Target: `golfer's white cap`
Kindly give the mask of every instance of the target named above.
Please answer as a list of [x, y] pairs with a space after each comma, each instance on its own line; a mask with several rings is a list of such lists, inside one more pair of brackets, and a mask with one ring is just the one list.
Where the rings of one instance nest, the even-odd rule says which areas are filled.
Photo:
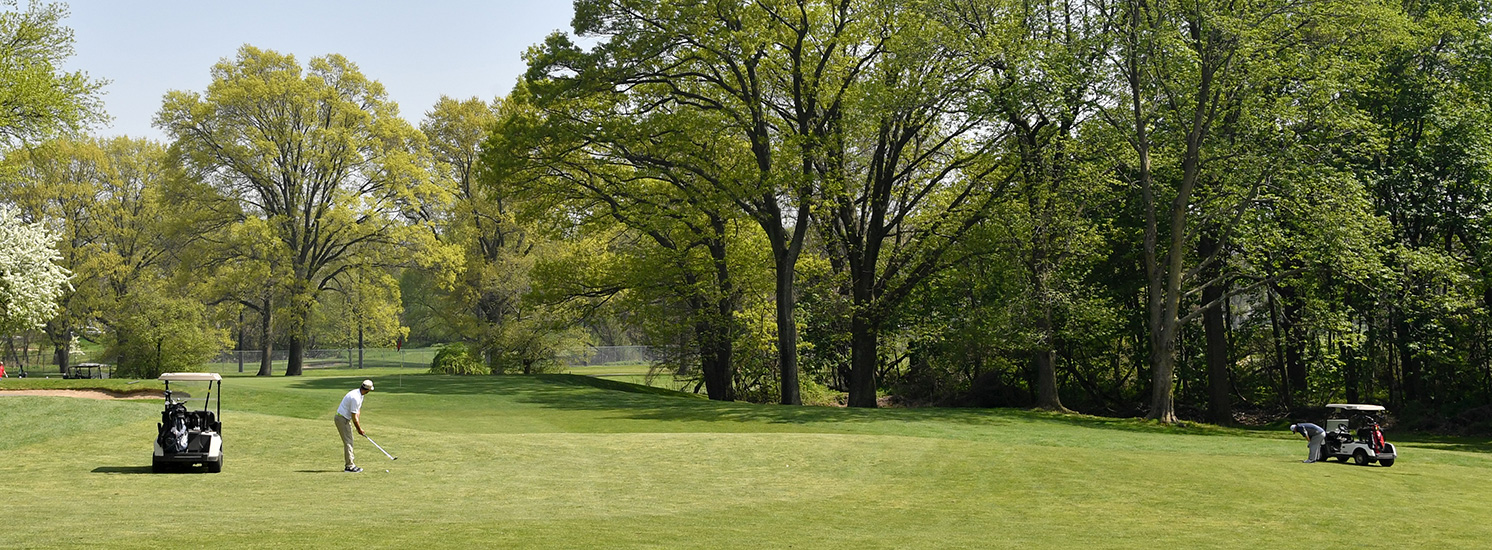
[[[1292, 432], [1296, 431], [1300, 431], [1298, 429], [1298, 424], [1292, 424], [1289, 428]], [[365, 381], [365, 386], [369, 388], [371, 391], [371, 385], [369, 382]]]
[[372, 381], [365, 379], [361, 385], [362, 388], [370, 391], [374, 390], [374, 385]]

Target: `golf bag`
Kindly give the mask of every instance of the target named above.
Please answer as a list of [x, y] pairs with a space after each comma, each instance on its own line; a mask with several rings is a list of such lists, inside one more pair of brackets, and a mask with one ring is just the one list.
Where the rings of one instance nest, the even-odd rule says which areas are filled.
[[158, 441], [163, 451], [167, 453], [179, 453], [184, 451], [188, 446], [187, 411], [185, 405], [181, 403], [172, 403], [168, 402], [162, 414], [162, 423], [158, 425]]

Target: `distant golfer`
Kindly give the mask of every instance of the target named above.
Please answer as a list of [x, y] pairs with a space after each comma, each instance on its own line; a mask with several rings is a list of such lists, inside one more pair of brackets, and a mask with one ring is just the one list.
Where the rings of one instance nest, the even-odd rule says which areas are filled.
[[355, 473], [363, 471], [354, 463], [353, 440], [353, 432], [354, 426], [358, 434], [365, 435], [360, 423], [360, 409], [366, 394], [374, 390], [374, 386], [372, 380], [364, 380], [359, 388], [349, 391], [342, 399], [335, 418], [335, 422], [343, 443], [345, 464], [344, 472]]
[[1319, 426], [1312, 423], [1299, 423], [1290, 425], [1291, 431], [1300, 434], [1308, 440], [1308, 459], [1303, 461], [1305, 463], [1314, 463], [1321, 459], [1321, 449], [1324, 443], [1325, 430]]

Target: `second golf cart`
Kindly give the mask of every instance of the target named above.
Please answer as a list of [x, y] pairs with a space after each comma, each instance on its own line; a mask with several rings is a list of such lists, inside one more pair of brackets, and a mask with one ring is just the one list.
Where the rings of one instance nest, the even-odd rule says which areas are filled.
[[1384, 441], [1379, 416], [1385, 409], [1380, 405], [1357, 404], [1327, 404], [1332, 413], [1326, 422], [1325, 442], [1322, 447], [1322, 460], [1333, 458], [1345, 463], [1349, 458], [1360, 466], [1375, 462], [1385, 467], [1392, 467], [1397, 457], [1395, 445]]
[[[216, 373], [164, 373], [158, 378], [166, 384], [165, 405], [154, 446], [152, 470], [158, 473], [178, 468], [187, 468], [198, 465], [205, 466], [208, 472], [216, 473], [221, 471], [223, 463], [221, 429], [221, 376]], [[207, 386], [202, 410], [188, 410], [186, 392], [172, 393], [171, 382], [205, 382]], [[209, 409], [214, 389], [218, 389], [217, 412]]]

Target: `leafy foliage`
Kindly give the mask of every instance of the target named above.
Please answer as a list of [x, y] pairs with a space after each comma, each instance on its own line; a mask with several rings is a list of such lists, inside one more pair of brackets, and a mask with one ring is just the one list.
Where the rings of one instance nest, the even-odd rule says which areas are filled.
[[491, 374], [491, 369], [474, 357], [469, 347], [463, 344], [450, 344], [442, 347], [435, 355], [429, 373], [436, 374], [469, 375], [482, 375]]
[[83, 71], [65, 72], [60, 69], [73, 54], [73, 31], [60, 23], [69, 15], [66, 5], [61, 3], [27, 2], [25, 11], [16, 11], [18, 0], [4, 0], [0, 14], [0, 104], [5, 106], [0, 112], [0, 147], [12, 148], [25, 144], [36, 144], [64, 134], [80, 132], [88, 126], [105, 120], [100, 95], [105, 81], [90, 79]]
[[56, 237], [40, 223], [25, 223], [14, 208], [0, 206], [0, 332], [8, 333], [14, 330], [40, 327], [55, 314], [59, 297], [68, 289], [69, 272], [58, 264], [61, 257], [56, 248]]
[[[174, 140], [172, 147], [188, 176], [207, 187], [188, 196], [211, 205], [205, 224], [217, 230], [200, 242], [210, 248], [211, 263], [238, 262], [258, 265], [276, 289], [272, 297], [290, 337], [291, 359], [287, 374], [300, 374], [301, 352], [311, 329], [307, 322], [322, 292], [340, 284], [359, 267], [393, 262], [400, 247], [419, 247], [431, 237], [420, 225], [421, 204], [443, 204], [448, 194], [427, 177], [423, 135], [403, 120], [381, 84], [362, 75], [357, 66], [338, 54], [313, 58], [305, 69], [291, 56], [244, 45], [235, 60], [224, 60], [212, 68], [213, 81], [204, 93], [174, 91], [168, 94], [155, 122]], [[237, 235], [254, 235], [254, 247], [236, 246]]]

